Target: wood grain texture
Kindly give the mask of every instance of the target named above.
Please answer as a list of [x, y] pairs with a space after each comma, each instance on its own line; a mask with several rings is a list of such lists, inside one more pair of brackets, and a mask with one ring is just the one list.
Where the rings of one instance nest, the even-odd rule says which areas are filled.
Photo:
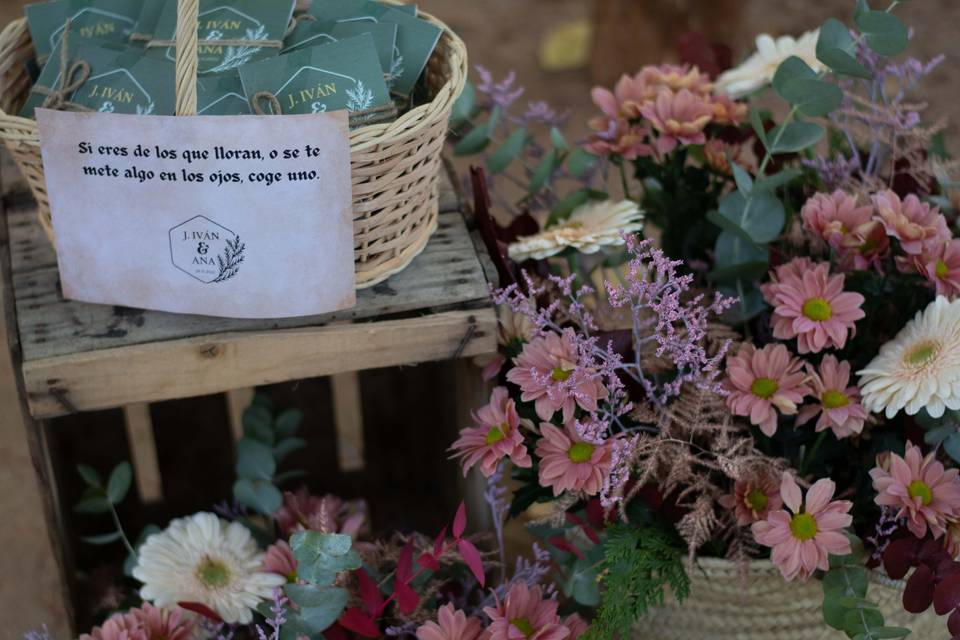
[[359, 471], [365, 469], [364, 446], [364, 425], [360, 382], [358, 373], [354, 371], [337, 374], [330, 378], [335, 430], [337, 442], [337, 456], [340, 471], [345, 472]]
[[153, 503], [160, 502], [163, 496], [162, 481], [154, 436], [149, 404], [140, 403], [125, 406], [123, 409], [126, 433], [131, 454], [131, 460], [139, 496], [144, 503]]

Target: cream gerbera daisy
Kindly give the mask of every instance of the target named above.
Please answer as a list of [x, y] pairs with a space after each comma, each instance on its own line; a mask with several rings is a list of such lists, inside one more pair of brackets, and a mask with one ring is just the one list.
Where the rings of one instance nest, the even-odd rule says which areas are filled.
[[510, 245], [508, 250], [510, 258], [518, 262], [530, 259], [544, 259], [557, 254], [568, 248], [573, 248], [582, 253], [589, 254], [596, 253], [604, 246], [620, 246], [624, 244], [623, 234], [636, 232], [642, 230], [644, 214], [634, 202], [627, 200], [617, 202], [607, 201], [587, 203], [576, 209], [567, 220], [543, 230], [539, 234], [519, 238], [516, 242]]
[[132, 575], [143, 584], [139, 593], [143, 599], [162, 607], [184, 602], [203, 604], [214, 611], [227, 623], [246, 624], [252, 622], [252, 613], [259, 603], [271, 597], [274, 588], [285, 584], [285, 577], [265, 571], [263, 565], [264, 554], [260, 553], [248, 529], [238, 523], [229, 523], [210, 513], [198, 513], [189, 517], [173, 520], [164, 532], [150, 536], [139, 550], [137, 563]]
[[815, 71], [821, 70], [823, 66], [816, 56], [816, 45], [819, 34], [818, 29], [804, 33], [799, 39], [784, 35], [775, 39], [767, 34], [761, 34], [756, 38], [757, 51], [737, 67], [729, 70], [720, 75], [716, 82], [715, 90], [719, 93], [735, 98], [743, 97], [770, 83], [781, 63], [791, 56], [799, 57]]
[[887, 418], [891, 418], [904, 408], [909, 415], [914, 415], [923, 407], [934, 418], [942, 417], [946, 407], [952, 410], [960, 409], [960, 299], [950, 303], [946, 297], [940, 296], [905, 326], [894, 339], [882, 346], [878, 355], [859, 373], [864, 408], [875, 413], [885, 412]]

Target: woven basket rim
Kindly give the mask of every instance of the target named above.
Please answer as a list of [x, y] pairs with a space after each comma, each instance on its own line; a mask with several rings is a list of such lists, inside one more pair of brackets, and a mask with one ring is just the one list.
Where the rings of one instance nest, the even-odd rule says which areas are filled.
[[[705, 556], [695, 558], [692, 574], [704, 575], [708, 578], [726, 576], [737, 574], [742, 566], [746, 567], [746, 577], [754, 577], [775, 575], [779, 577], [780, 571], [770, 559], [754, 559], [741, 563], [729, 559]], [[894, 588], [903, 588], [906, 583], [902, 580], [895, 580], [889, 577], [881, 568], [869, 570], [871, 582]]]

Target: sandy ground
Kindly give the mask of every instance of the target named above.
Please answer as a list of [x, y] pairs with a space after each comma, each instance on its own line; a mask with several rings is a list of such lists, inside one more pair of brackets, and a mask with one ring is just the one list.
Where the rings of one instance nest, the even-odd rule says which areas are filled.
[[[16, 407], [8, 362], [0, 358], [0, 502], [5, 517], [0, 533], [0, 617], [4, 622], [0, 639], [19, 637], [24, 630], [46, 623], [59, 639], [66, 637], [54, 595], [49, 550], [38, 508], [38, 499]], [[499, 75], [515, 69], [530, 99], [546, 100], [556, 106], [571, 110], [571, 122], [582, 123], [593, 112], [587, 97], [591, 82], [585, 70], [548, 74], [538, 68], [537, 53], [541, 37], [555, 26], [588, 15], [591, 4], [586, 0], [421, 0], [421, 6], [448, 22], [467, 42], [472, 64], [483, 64]], [[902, 13], [919, 31], [912, 52], [923, 59], [942, 52], [950, 57], [927, 85], [926, 97], [937, 105], [933, 113], [939, 117], [953, 112], [960, 90], [960, 68], [956, 64], [957, 47], [954, 27], [960, 14], [960, 4], [955, 0], [926, 0], [904, 4]], [[740, 56], [752, 48], [753, 32], [794, 33], [811, 28], [830, 16], [848, 18], [854, 4], [853, 0], [780, 0], [748, 0], [735, 48]], [[0, 25], [18, 16], [22, 0], [0, 0]]]

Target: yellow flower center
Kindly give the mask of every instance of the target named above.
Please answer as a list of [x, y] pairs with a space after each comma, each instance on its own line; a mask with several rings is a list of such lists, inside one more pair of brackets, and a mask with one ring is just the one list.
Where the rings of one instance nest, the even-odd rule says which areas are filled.
[[916, 345], [907, 352], [904, 357], [904, 363], [911, 367], [920, 368], [928, 364], [938, 355], [942, 345], [937, 341], [933, 340], [929, 340]]
[[947, 264], [942, 260], [938, 260], [935, 266], [935, 273], [936, 277], [941, 279], [946, 278], [949, 274], [949, 268]]
[[572, 374], [572, 370], [566, 370], [558, 366], [552, 370], [551, 375], [552, 380], [558, 382], [562, 382], [568, 380]]
[[824, 408], [829, 409], [834, 409], [848, 406], [849, 402], [848, 396], [842, 392], [837, 390], [826, 390], [821, 397], [821, 401]]
[[816, 519], [812, 515], [805, 513], [800, 513], [793, 516], [790, 523], [790, 528], [795, 538], [801, 541], [806, 541], [815, 537], [818, 531]]
[[779, 386], [775, 380], [768, 378], [757, 378], [753, 383], [751, 387], [751, 391], [754, 395], [763, 399], [768, 399], [774, 395], [778, 390]]
[[758, 489], [754, 489], [745, 496], [745, 501], [751, 510], [758, 513], [762, 512], [767, 507], [769, 500], [768, 496], [762, 491]]
[[510, 620], [510, 624], [523, 633], [526, 638], [530, 637], [534, 634], [535, 630], [530, 622], [524, 618], [516, 618]]
[[505, 422], [498, 427], [492, 427], [487, 433], [485, 441], [487, 445], [492, 445], [498, 443], [506, 438], [506, 433], [509, 429], [509, 427]]
[[933, 498], [932, 490], [925, 482], [917, 480], [911, 483], [908, 487], [908, 494], [911, 499], [920, 497], [923, 506], [927, 506], [932, 502]]
[[197, 568], [196, 575], [199, 580], [205, 587], [213, 589], [221, 588], [228, 585], [231, 578], [230, 571], [224, 563], [218, 560], [208, 557], [207, 556]]
[[591, 459], [596, 447], [592, 444], [585, 442], [577, 442], [572, 445], [568, 451], [568, 456], [571, 461], [575, 463], [582, 463], [587, 462]]
[[813, 321], [821, 322], [830, 320], [832, 316], [832, 309], [828, 301], [822, 298], [809, 298], [804, 304], [802, 308], [802, 314], [807, 318]]

